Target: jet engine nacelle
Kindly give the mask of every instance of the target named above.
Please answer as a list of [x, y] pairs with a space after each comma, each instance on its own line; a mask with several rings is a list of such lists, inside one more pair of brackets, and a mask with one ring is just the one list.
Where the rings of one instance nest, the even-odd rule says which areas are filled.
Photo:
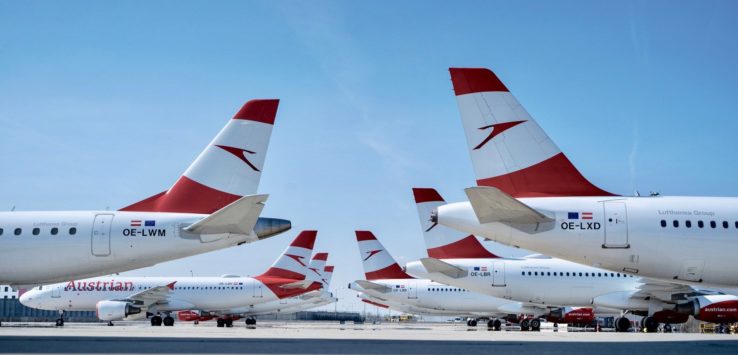
[[265, 239], [278, 234], [282, 233], [291, 229], [291, 222], [288, 220], [274, 218], [270, 218], [260, 217], [257, 222], [253, 229], [254, 233], [258, 236], [259, 239]]
[[660, 323], [679, 324], [687, 322], [690, 315], [681, 313], [671, 310], [662, 310], [653, 314], [653, 319]]
[[546, 321], [565, 324], [587, 324], [592, 323], [595, 319], [593, 308], [565, 307], [551, 310], [546, 317]]
[[132, 305], [127, 302], [117, 301], [99, 301], [96, 306], [96, 310], [98, 318], [105, 321], [120, 320], [129, 316], [141, 313], [141, 309]]
[[687, 303], [677, 304], [675, 308], [675, 312], [693, 316], [697, 319], [703, 321], [717, 323], [729, 323], [738, 322], [738, 297], [731, 295], [709, 295], [705, 296], [700, 296]]

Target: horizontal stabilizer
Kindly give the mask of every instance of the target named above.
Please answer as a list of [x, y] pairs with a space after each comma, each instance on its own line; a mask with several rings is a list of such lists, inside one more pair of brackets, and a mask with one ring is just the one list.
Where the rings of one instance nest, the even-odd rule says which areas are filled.
[[297, 288], [305, 289], [309, 287], [314, 282], [310, 280], [302, 280], [279, 286], [281, 287], [279, 288], [286, 289], [299, 289]]
[[480, 223], [484, 224], [496, 222], [522, 224], [532, 224], [550, 222], [555, 220], [526, 205], [495, 187], [472, 187], [465, 190], [471, 205]]
[[199, 221], [183, 229], [189, 232], [199, 234], [225, 234], [229, 233], [246, 235], [251, 234], [264, 207], [264, 203], [267, 199], [269, 195], [249, 195], [241, 198], [213, 213]]
[[358, 280], [354, 282], [366, 290], [371, 290], [380, 292], [384, 293], [391, 292], [391, 288], [387, 286], [373, 282], [364, 280]]
[[429, 273], [439, 273], [447, 276], [453, 278], [461, 278], [467, 276], [468, 272], [467, 270], [450, 264], [438, 259], [432, 258], [421, 258], [420, 261]]

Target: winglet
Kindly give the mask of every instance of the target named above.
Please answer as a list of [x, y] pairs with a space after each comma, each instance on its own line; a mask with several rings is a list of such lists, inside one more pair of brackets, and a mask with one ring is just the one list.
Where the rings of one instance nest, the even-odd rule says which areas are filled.
[[175, 282], [172, 282], [166, 285], [170, 290], [174, 290], [174, 286], [177, 281], [173, 281]]

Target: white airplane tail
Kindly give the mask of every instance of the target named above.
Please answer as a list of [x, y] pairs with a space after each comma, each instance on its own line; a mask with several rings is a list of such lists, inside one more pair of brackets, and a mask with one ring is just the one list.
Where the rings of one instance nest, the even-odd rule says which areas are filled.
[[499, 258], [487, 250], [479, 241], [476, 236], [467, 234], [431, 221], [431, 213], [438, 207], [446, 204], [444, 200], [441, 196], [435, 189], [427, 188], [413, 188], [413, 192], [427, 250], [428, 256], [432, 258], [443, 259], [484, 258]]
[[248, 101], [225, 126], [170, 189], [121, 209], [123, 211], [162, 212], [194, 213], [209, 214], [235, 201], [243, 196], [256, 194], [278, 106], [279, 100], [273, 99]]
[[322, 271], [325, 267], [328, 257], [328, 253], [316, 253], [311, 260], [308, 267], [307, 279], [317, 282], [323, 282], [323, 277]]
[[326, 265], [322, 274], [323, 274], [323, 288], [327, 290], [329, 289], [331, 283], [334, 270], [334, 266], [330, 265]]
[[366, 280], [389, 279], [411, 279], [413, 277], [405, 273], [400, 266], [391, 255], [387, 252], [383, 246], [370, 231], [356, 231], [356, 235], [360, 253], [365, 273]]
[[493, 72], [484, 68], [449, 68], [459, 109], [478, 185], [495, 187], [514, 197], [577, 196], [612, 196], [612, 194], [597, 187], [588, 181], [575, 167], [520, 104]]
[[302, 231], [265, 273], [253, 278], [258, 280], [270, 289], [278, 298], [286, 298], [302, 294], [306, 292], [312, 291], [320, 288], [320, 283], [306, 278], [309, 271], [307, 263], [312, 253], [312, 251], [317, 235], [317, 231]]

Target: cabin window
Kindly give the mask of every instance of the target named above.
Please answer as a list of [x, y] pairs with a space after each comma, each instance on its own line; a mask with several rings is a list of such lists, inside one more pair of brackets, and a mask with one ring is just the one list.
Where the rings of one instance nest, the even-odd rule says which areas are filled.
[[547, 276], [551, 276], [551, 272], [547, 272]]
[[22, 233], [22, 229], [20, 228], [16, 228], [14, 231], [14, 235], [18, 236]]
[[582, 275], [582, 273], [580, 271], [579, 274], [580, 278]]
[[673, 227], [678, 228], [679, 226], [679, 222], [678, 220], [674, 220], [673, 223]]
[[[737, 228], [738, 230], [738, 221], [736, 221], [735, 224], [735, 228]], [[2, 233], [2, 229], [0, 229], [0, 236]]]
[[598, 277], [602, 277], [602, 274], [600, 273], [598, 273]]
[[714, 221], [710, 221], [710, 224], [711, 228], [716, 228], [716, 222]]
[[723, 221], [722, 224], [724, 229], [725, 227], [725, 229], [729, 228], [729, 223], [727, 221]]
[[685, 221], [685, 225], [687, 228], [691, 228], [692, 224], [690, 220], [686, 220], [688, 221]]
[[566, 272], [566, 276], [570, 276], [570, 273], [568, 272]]
[[538, 276], [538, 272], [537, 271], [533, 273], [535, 274], [533, 275]]
[[[0, 237], [2, 235], [4, 230], [2, 229], [4, 228], [0, 228]], [[738, 226], [738, 221], [737, 224]]]
[[661, 225], [662, 227], [666, 227], [667, 225], [667, 224], [666, 220], [661, 220]]
[[69, 234], [71, 235], [75, 235], [77, 231], [78, 230], [74, 227], [70, 227], [72, 228], [69, 228]]
[[59, 228], [55, 227], [51, 229], [51, 235], [57, 235], [58, 233], [58, 229]]
[[704, 222], [701, 220], [698, 221], [698, 226], [699, 228], [703, 228], [704, 226]]
[[32, 233], [35, 236], [40, 234], [40, 228], [33, 228]]

